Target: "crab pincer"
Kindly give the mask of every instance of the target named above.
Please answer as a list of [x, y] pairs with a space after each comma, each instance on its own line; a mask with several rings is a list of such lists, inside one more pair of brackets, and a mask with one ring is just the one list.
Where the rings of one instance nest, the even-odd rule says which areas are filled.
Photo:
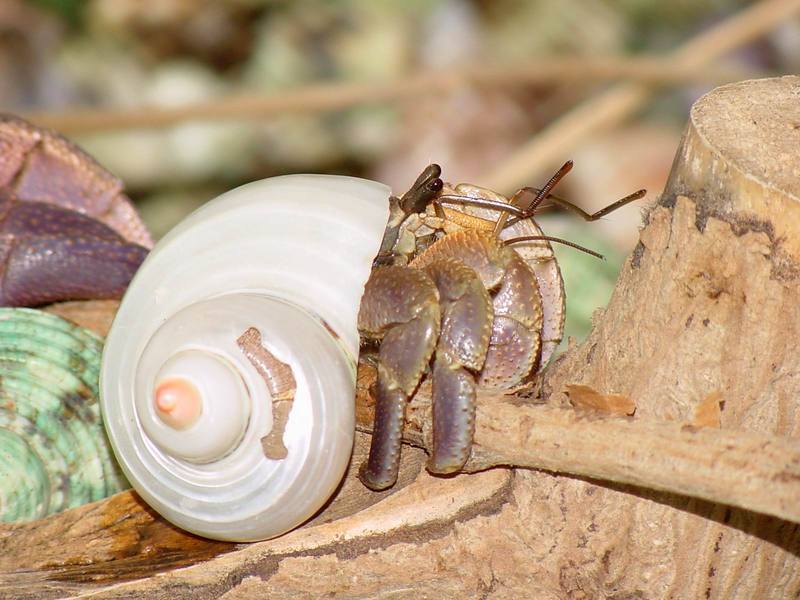
[[485, 359], [479, 369], [481, 386], [502, 388], [518, 383], [532, 368], [538, 360], [541, 338], [542, 306], [535, 274], [525, 261], [509, 247], [505, 246], [492, 233], [473, 230], [463, 230], [446, 236], [413, 260], [410, 266], [414, 268], [424, 268], [433, 263], [447, 259], [457, 261], [475, 273], [486, 290], [494, 293], [492, 301], [491, 337]]
[[152, 241], [129, 199], [124, 195], [122, 183], [79, 148], [55, 132], [35, 126], [11, 115], [0, 115], [0, 305], [34, 306], [57, 301], [120, 297], [152, 245]]

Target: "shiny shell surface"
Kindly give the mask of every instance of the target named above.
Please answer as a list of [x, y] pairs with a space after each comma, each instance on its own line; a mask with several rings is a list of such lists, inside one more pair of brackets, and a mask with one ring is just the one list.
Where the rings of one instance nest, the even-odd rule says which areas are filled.
[[129, 486], [115, 461], [101, 420], [98, 401], [98, 386], [102, 340], [92, 333], [57, 316], [30, 309], [0, 308], [0, 521], [15, 522], [32, 520], [106, 497]]

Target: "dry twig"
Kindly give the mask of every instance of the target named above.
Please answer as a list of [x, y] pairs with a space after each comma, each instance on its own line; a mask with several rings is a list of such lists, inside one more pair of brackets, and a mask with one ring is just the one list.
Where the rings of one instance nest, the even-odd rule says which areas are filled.
[[750, 432], [702, 428], [674, 422], [614, 417], [599, 417], [571, 410], [532, 406], [517, 406], [502, 401], [479, 405], [476, 438], [479, 458], [475, 467], [503, 464], [543, 469], [669, 492], [735, 506], [800, 523], [800, 440]]
[[[478, 401], [473, 453], [464, 470], [475, 472], [498, 466], [540, 469], [667, 492], [730, 505], [800, 523], [800, 440], [750, 432], [698, 427], [685, 423], [629, 418], [598, 411], [566, 409], [527, 404], [512, 397], [483, 393]], [[432, 444], [429, 400], [419, 394], [409, 409], [405, 441], [429, 450]], [[372, 375], [361, 369], [357, 416], [360, 431], [371, 432], [373, 417], [367, 391]]]
[[[503, 192], [510, 192], [530, 183], [534, 177], [571, 153], [587, 136], [607, 129], [623, 121], [646, 104], [654, 90], [641, 82], [625, 82], [617, 85], [587, 100], [552, 123], [520, 148], [514, 155], [504, 160], [496, 170], [475, 179], [490, 188]], [[800, 0], [772, 0], [755, 4], [691, 39], [669, 54], [666, 61], [678, 68], [698, 68], [708, 65], [725, 54], [757, 38], [800, 11]]]
[[516, 65], [479, 65], [440, 72], [436, 71], [419, 74], [388, 83], [361, 83], [341, 82], [323, 83], [279, 92], [272, 95], [239, 95], [186, 106], [172, 108], [144, 107], [129, 109], [86, 108], [59, 113], [35, 112], [23, 116], [37, 124], [68, 133], [170, 126], [190, 120], [223, 120], [260, 119], [288, 114], [307, 114], [339, 110], [359, 105], [402, 101], [422, 95], [442, 94], [464, 86], [511, 86], [596, 81], [630, 80], [656, 85], [679, 85], [693, 82], [711, 84], [735, 81], [754, 74], [738, 69], [679, 64], [655, 57], [555, 58], [539, 58]]

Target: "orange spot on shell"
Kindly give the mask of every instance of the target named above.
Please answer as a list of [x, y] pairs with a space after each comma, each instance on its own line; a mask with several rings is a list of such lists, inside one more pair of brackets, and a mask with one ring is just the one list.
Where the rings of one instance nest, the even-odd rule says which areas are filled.
[[188, 380], [181, 378], [175, 378], [162, 381], [155, 388], [155, 403], [156, 413], [163, 422], [174, 429], [185, 429], [192, 425], [202, 413], [202, 398], [198, 389]]

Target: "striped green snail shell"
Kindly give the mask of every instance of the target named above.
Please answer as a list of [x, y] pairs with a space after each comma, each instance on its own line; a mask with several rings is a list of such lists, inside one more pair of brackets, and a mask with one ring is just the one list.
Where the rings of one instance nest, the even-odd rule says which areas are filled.
[[0, 521], [13, 522], [33, 520], [106, 497], [129, 486], [115, 461], [102, 424], [98, 401], [98, 386], [102, 340], [92, 333], [57, 316], [31, 309], [0, 308]]

